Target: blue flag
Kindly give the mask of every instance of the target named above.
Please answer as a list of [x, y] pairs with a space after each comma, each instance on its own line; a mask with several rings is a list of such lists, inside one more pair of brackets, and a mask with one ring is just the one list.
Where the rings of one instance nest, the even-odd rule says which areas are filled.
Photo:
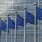
[[6, 23], [1, 20], [0, 19], [1, 24], [0, 22], [0, 29], [4, 31], [6, 31]]
[[38, 7], [36, 7], [36, 16], [37, 20], [42, 20], [42, 9]]
[[15, 29], [15, 22], [8, 17], [8, 29]]
[[17, 26], [24, 26], [24, 19], [18, 15], [17, 16]]
[[26, 12], [26, 23], [34, 24], [34, 16], [30, 13], [27, 11]]
[[0, 36], [1, 34], [1, 19], [0, 21]]

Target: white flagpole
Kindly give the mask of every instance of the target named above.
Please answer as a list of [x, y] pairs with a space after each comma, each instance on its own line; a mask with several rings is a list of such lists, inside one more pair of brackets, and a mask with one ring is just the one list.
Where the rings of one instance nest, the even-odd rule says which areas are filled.
[[35, 17], [35, 21], [34, 32], [34, 42], [36, 42], [36, 7], [37, 3], [35, 1], [34, 5], [34, 9], [35, 9], [34, 13]]
[[26, 33], [25, 28], [26, 24], [25, 26], [26, 22], [25, 24], [26, 20], [25, 16], [26, 17], [25, 15], [26, 13], [26, 8], [24, 8], [25, 12], [24, 13], [24, 42], [26, 42], [25, 39], [25, 31]]
[[8, 15], [7, 17], [7, 25], [6, 36], [6, 42], [8, 42]]
[[15, 37], [14, 35], [15, 39], [14, 37], [15, 42], [16, 42], [16, 24], [17, 12], [15, 12]]
[[11, 30], [11, 42], [12, 42], [12, 28]]
[[[12, 28], [11, 30], [11, 42], [12, 42]], [[12, 12], [13, 10], [13, 0], [12, 1]], [[12, 15], [11, 19], [13, 17]]]
[[[39, 29], [38, 30], [38, 42], [39, 42]], [[40, 28], [40, 24], [39, 26], [40, 21], [39, 19], [38, 24], [39, 27], [38, 28]], [[39, 6], [39, 0], [38, 1], [38, 8]]]

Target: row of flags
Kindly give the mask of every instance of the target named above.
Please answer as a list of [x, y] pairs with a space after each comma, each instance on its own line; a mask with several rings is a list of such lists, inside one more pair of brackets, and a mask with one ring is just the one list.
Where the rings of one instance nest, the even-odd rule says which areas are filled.
[[[30, 13], [26, 10], [25, 14], [26, 24], [28, 23], [33, 24], [34, 24], [34, 21], [35, 17]], [[21, 16], [17, 15], [16, 20], [16, 26], [24, 26], [24, 20]], [[37, 18], [36, 22], [38, 20], [42, 20], [42, 10], [41, 12], [42, 9], [41, 9], [37, 7], [36, 8], [36, 20]], [[15, 29], [15, 21], [14, 21], [8, 17], [8, 29]], [[7, 25], [4, 21], [0, 20], [0, 30], [1, 30], [5, 31], [7, 26]]]

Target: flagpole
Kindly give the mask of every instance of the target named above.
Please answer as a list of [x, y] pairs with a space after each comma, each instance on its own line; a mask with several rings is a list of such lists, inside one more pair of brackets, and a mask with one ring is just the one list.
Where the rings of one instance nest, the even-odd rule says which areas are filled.
[[26, 8], [24, 8], [25, 12], [24, 13], [24, 42], [26, 42], [25, 39], [26, 41], [25, 36], [25, 26], [26, 22], [25, 24], [26, 20], [25, 22], [26, 18], [25, 19], [26, 15], [25, 17], [26, 12]]
[[35, 21], [34, 32], [34, 42], [36, 42], [36, 7], [37, 3], [35, 1], [34, 6], [34, 11], [35, 9], [34, 13], [35, 17]]
[[[12, 28], [11, 30], [11, 42], [12, 42]], [[13, 10], [13, 0], [12, 1], [12, 12]]]
[[15, 12], [15, 37], [14, 35], [15, 39], [14, 38], [15, 41], [16, 42], [16, 24], [17, 12]]
[[6, 42], [8, 42], [8, 14], [7, 16], [7, 28], [6, 33], [7, 31], [6, 36]]
[[[39, 42], [39, 29], [38, 30], [38, 42]], [[40, 28], [40, 24], [39, 26], [40, 21], [39, 19], [38, 24], [39, 27], [38, 28]], [[39, 0], [38, 1], [38, 8], [39, 6]]]
[[[12, 42], [12, 28], [11, 30], [11, 42]], [[11, 18], [12, 18], [12, 17], [11, 16]]]

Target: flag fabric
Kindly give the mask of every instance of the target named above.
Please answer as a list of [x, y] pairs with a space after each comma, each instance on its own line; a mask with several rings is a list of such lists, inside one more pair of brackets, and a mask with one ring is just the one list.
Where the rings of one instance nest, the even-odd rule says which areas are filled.
[[0, 30], [0, 36], [1, 34], [1, 28]]
[[36, 7], [36, 16], [37, 20], [42, 20], [42, 9], [38, 7]]
[[6, 23], [1, 20], [0, 21], [0, 29], [4, 31], [6, 31]]
[[21, 16], [17, 15], [16, 22], [17, 20], [16, 24], [17, 22], [17, 26], [24, 26], [24, 20]]
[[1, 34], [1, 19], [0, 21], [0, 36]]
[[8, 17], [8, 29], [15, 29], [15, 22]]
[[34, 16], [26, 10], [26, 16], [25, 14], [26, 18], [26, 23], [34, 24]]

